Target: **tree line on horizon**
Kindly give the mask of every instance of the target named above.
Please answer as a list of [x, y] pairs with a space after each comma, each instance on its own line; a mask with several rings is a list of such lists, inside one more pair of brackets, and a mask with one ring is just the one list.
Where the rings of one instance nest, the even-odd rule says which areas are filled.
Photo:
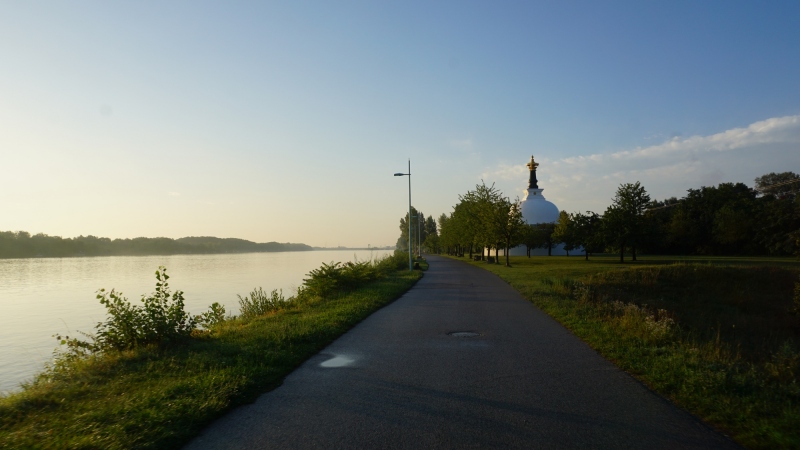
[[258, 243], [238, 238], [188, 237], [173, 239], [164, 237], [154, 238], [113, 239], [89, 235], [72, 238], [64, 238], [41, 233], [33, 235], [25, 231], [0, 231], [0, 258], [59, 257], [88, 256], [135, 256], [185, 254], [209, 254], [261, 252], [304, 251], [313, 250], [310, 246], [300, 243], [280, 243], [276, 242]]
[[[800, 176], [792, 172], [766, 174], [755, 179], [755, 189], [741, 183], [722, 183], [716, 186], [689, 190], [683, 198], [670, 198], [660, 201], [652, 199], [640, 182], [620, 184], [610, 205], [600, 214], [591, 211], [568, 213], [562, 210], [556, 223], [527, 224], [521, 216], [519, 199], [512, 201], [493, 186], [486, 186], [483, 182], [459, 198], [451, 213], [439, 215], [438, 229], [427, 230], [423, 238], [423, 247], [430, 252], [472, 256], [477, 252], [483, 260], [494, 250], [496, 263], [500, 250], [504, 250], [508, 265], [508, 249], [524, 244], [529, 257], [532, 249], [547, 248], [550, 255], [553, 247], [562, 244], [568, 255], [570, 251], [582, 251], [587, 260], [592, 253], [617, 253], [623, 262], [626, 254], [636, 261], [638, 253], [674, 255], [767, 256], [800, 255]], [[407, 222], [401, 218], [401, 230], [405, 230], [398, 242], [398, 249], [407, 237]]]

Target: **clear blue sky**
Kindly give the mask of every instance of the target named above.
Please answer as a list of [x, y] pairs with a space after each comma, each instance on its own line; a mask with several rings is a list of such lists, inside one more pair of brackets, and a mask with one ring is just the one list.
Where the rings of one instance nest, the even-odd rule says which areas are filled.
[[687, 189], [729, 181], [751, 182], [761, 174], [800, 169], [800, 2], [566, 2], [198, 2], [10, 2], [0, 5], [0, 230], [23, 230], [67, 237], [90, 234], [113, 237], [206, 235], [333, 246], [392, 245], [399, 234], [399, 219], [407, 209], [407, 180], [391, 176], [412, 161], [413, 204], [427, 215], [449, 212], [460, 195], [481, 181], [494, 182], [510, 197], [521, 196], [527, 177], [524, 166], [532, 153], [541, 163], [539, 177], [546, 197], [565, 210], [605, 210], [619, 183], [641, 181], [655, 199], [683, 195]]

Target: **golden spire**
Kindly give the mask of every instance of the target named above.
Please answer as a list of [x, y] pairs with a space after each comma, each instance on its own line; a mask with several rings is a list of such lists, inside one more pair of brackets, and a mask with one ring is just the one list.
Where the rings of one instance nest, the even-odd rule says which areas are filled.
[[532, 154], [530, 161], [526, 165], [529, 169], [531, 171], [535, 171], [537, 168], [539, 164], [534, 161], [534, 157]]

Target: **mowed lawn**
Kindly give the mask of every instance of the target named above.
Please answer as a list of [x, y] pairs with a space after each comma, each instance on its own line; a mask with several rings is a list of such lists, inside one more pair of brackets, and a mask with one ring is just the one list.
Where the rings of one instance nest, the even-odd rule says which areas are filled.
[[642, 381], [654, 390], [750, 448], [800, 448], [800, 334], [800, 323], [793, 298], [795, 285], [800, 277], [800, 260], [793, 258], [697, 257], [684, 258], [643, 256], [636, 262], [619, 263], [618, 256], [598, 256], [586, 261], [580, 256], [511, 257], [511, 266], [475, 261], [469, 263], [492, 271], [610, 360]]

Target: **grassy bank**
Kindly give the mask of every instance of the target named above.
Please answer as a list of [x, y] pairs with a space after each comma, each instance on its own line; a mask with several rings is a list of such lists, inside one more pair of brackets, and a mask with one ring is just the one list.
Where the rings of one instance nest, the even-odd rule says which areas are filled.
[[402, 295], [420, 278], [421, 272], [393, 271], [382, 278], [339, 290], [308, 286], [309, 290], [326, 290], [325, 295], [307, 295], [256, 317], [229, 319], [213, 327], [210, 332], [201, 332], [170, 346], [151, 346], [124, 351], [105, 352], [87, 357], [63, 361], [51, 370], [43, 374], [22, 392], [0, 399], [0, 448], [57, 448], [82, 449], [177, 448], [199, 432], [207, 424], [235, 406], [252, 401], [260, 394], [277, 387], [288, 373], [371, 313]]
[[800, 383], [800, 319], [793, 312], [793, 291], [800, 269], [797, 259], [734, 259], [720, 258], [677, 262], [672, 258], [648, 258], [633, 264], [620, 265], [611, 258], [595, 258], [587, 263], [580, 257], [512, 257], [512, 267], [475, 262], [469, 262], [494, 272], [603, 355], [662, 395], [730, 435], [738, 442], [750, 448], [800, 448]]

